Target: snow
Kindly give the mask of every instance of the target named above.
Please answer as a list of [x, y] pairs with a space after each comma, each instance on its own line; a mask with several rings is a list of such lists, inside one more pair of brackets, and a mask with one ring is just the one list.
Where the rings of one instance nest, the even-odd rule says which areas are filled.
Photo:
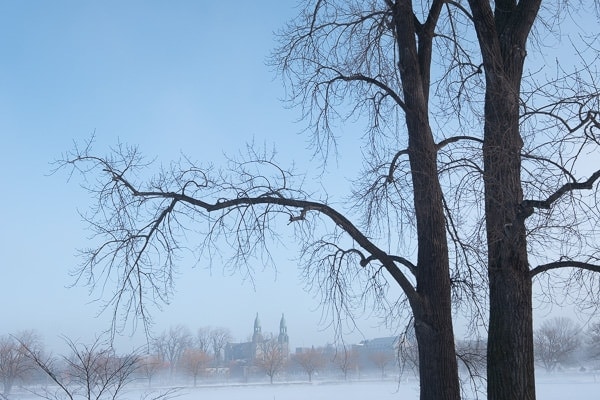
[[331, 383], [300, 383], [253, 385], [247, 385], [192, 388], [176, 400], [198, 400], [202, 399], [223, 400], [241, 399], [246, 400], [327, 400], [338, 399], [351, 400], [355, 399], [366, 400], [375, 399], [379, 400], [418, 399], [418, 385], [413, 383], [407, 384], [399, 384], [391, 381], [367, 382], [359, 382]]
[[[230, 400], [234, 399], [249, 400], [330, 400], [334, 399], [355, 400], [369, 400], [373, 399], [382, 400], [419, 400], [419, 389], [418, 382], [412, 381], [399, 383], [392, 381], [355, 381], [351, 382], [283, 383], [252, 385], [208, 386], [193, 388], [186, 388], [176, 400], [199, 400], [203, 399], [218, 400]], [[575, 398], [579, 400], [597, 400], [600, 392], [600, 378], [596, 382], [592, 375], [576, 376], [564, 376], [558, 375], [538, 379], [537, 386], [537, 400], [563, 400], [569, 398]]]
[[[334, 382], [330, 381], [300, 382], [278, 382], [271, 384], [265, 382], [245, 384], [223, 384], [203, 385], [196, 387], [187, 386], [178, 389], [174, 396], [168, 397], [172, 400], [322, 400], [344, 399], [343, 400], [419, 400], [419, 385], [416, 379], [405, 380], [401, 382], [391, 380], [363, 380]], [[573, 398], [579, 400], [598, 400], [600, 391], [600, 375], [595, 375], [591, 373], [558, 373], [536, 376], [537, 400], [561, 400]], [[165, 387], [161, 389], [155, 387], [149, 392], [139, 388], [126, 391], [120, 399], [127, 400], [152, 399], [156, 395], [169, 389]], [[22, 392], [9, 396], [14, 400], [29, 400], [40, 399], [29, 392]], [[464, 396], [463, 400], [474, 398], [473, 396]], [[484, 396], [480, 395], [480, 399], [484, 400]]]

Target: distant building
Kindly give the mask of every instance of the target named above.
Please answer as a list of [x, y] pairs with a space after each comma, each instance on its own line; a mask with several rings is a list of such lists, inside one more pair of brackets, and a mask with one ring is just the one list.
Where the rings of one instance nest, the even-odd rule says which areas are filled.
[[364, 368], [377, 363], [389, 363], [396, 362], [399, 352], [399, 347], [400, 341], [398, 336], [393, 336], [391, 337], [384, 337], [361, 341], [358, 345], [353, 345], [353, 350], [357, 352], [359, 365], [360, 365]]
[[[225, 348], [225, 361], [242, 365], [250, 365], [253, 363], [260, 351], [260, 347], [265, 341], [270, 339], [264, 337], [259, 317], [257, 312], [254, 323], [252, 338], [251, 342], [228, 343]], [[283, 313], [279, 325], [279, 334], [277, 337], [277, 341], [282, 350], [282, 352], [287, 357], [289, 353], [289, 337], [287, 331], [287, 325]]]

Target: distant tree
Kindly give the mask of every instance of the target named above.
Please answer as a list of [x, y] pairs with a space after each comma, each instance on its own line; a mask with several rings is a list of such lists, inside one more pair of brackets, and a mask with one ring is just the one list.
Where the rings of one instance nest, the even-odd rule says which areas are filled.
[[181, 358], [180, 363], [184, 371], [193, 377], [194, 387], [197, 385], [197, 378], [204, 374], [207, 367], [210, 363], [211, 359], [210, 355], [202, 350], [195, 348], [187, 348], [184, 352]]
[[381, 379], [385, 379], [385, 370], [387, 366], [395, 360], [394, 355], [389, 352], [383, 351], [376, 351], [369, 354], [369, 359], [379, 370], [381, 374]]
[[180, 360], [185, 350], [190, 347], [192, 343], [192, 339], [188, 329], [182, 325], [177, 325], [166, 330], [153, 341], [154, 347], [161, 359], [168, 363], [171, 377], [172, 377], [176, 367]]
[[311, 347], [311, 348], [294, 354], [293, 359], [303, 370], [307, 374], [309, 382], [311, 382], [313, 377], [314, 373], [320, 370], [325, 365], [326, 361], [322, 349]]
[[557, 366], [567, 361], [580, 344], [580, 337], [579, 339], [580, 328], [571, 319], [564, 317], [556, 317], [544, 322], [540, 328], [535, 331], [534, 338], [536, 360], [549, 372], [554, 371]]
[[225, 347], [232, 339], [230, 331], [226, 328], [215, 328], [210, 332], [211, 337], [212, 347], [215, 361], [218, 366], [223, 360], [223, 352]]
[[358, 369], [358, 360], [359, 356], [357, 351], [352, 347], [346, 347], [344, 346], [336, 351], [333, 361], [337, 367], [341, 370], [344, 376], [344, 380], [347, 380], [349, 372]]
[[592, 323], [589, 328], [587, 333], [588, 339], [589, 351], [588, 353], [590, 358], [596, 360], [600, 359], [600, 321]]
[[165, 364], [158, 355], [144, 355], [139, 357], [139, 372], [144, 378], [148, 380], [148, 386], [151, 387], [154, 376], [163, 368]]
[[197, 330], [195, 341], [195, 346], [202, 351], [208, 354], [210, 352], [212, 343], [211, 342], [211, 332], [212, 332], [210, 327], [202, 327]]
[[9, 395], [15, 383], [20, 380], [24, 379], [29, 372], [36, 366], [27, 356], [26, 347], [32, 349], [37, 352], [41, 352], [41, 344], [37, 335], [32, 331], [23, 331], [13, 336], [7, 335], [0, 338], [0, 380], [3, 385], [3, 389], [2, 393], [5, 397]]
[[98, 338], [90, 345], [76, 343], [69, 339], [64, 338], [72, 354], [60, 358], [43, 356], [40, 352], [23, 344], [27, 357], [35, 363], [57, 386], [56, 388], [48, 387], [36, 393], [49, 400], [58, 400], [82, 398], [86, 400], [116, 400], [122, 396], [126, 386], [135, 379], [135, 373], [139, 366], [139, 358], [137, 354], [116, 355], [112, 347]]
[[284, 350], [275, 338], [271, 337], [258, 344], [257, 352], [254, 364], [270, 378], [270, 383], [272, 384], [275, 375], [283, 370], [287, 362], [287, 355]]

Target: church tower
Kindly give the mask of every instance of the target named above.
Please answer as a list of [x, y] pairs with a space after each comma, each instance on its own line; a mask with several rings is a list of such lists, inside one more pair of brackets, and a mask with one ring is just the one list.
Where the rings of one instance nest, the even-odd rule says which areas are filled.
[[262, 342], [263, 340], [261, 329], [260, 321], [257, 313], [255, 318], [254, 325], [254, 330], [252, 338], [252, 342], [255, 344]]
[[280, 322], [280, 329], [278, 338], [278, 342], [281, 350], [286, 356], [289, 352], [289, 338], [287, 332], [287, 327], [284, 315], [283, 313]]

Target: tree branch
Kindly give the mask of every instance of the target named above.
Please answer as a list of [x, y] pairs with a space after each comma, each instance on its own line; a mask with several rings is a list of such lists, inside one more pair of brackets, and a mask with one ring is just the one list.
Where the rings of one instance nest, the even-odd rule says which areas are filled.
[[575, 268], [587, 270], [594, 272], [600, 272], [600, 265], [592, 264], [590, 263], [571, 260], [563, 260], [540, 265], [530, 270], [529, 274], [530, 278], [532, 278], [541, 273], [556, 269], [567, 268]]
[[453, 136], [455, 137], [450, 137], [443, 140], [437, 144], [437, 149], [438, 151], [449, 144], [457, 142], [461, 140], [468, 140], [475, 141], [481, 144], [483, 144], [483, 140], [479, 138], [471, 136]]
[[349, 82], [356, 81], [361, 81], [370, 84], [379, 88], [383, 90], [386, 94], [390, 96], [401, 109], [406, 112], [407, 110], [406, 105], [400, 96], [392, 89], [387, 85], [381, 81], [377, 79], [358, 73], [350, 75], [345, 75], [337, 71], [335, 72], [338, 73], [338, 77], [336, 77], [329, 81], [332, 82], [336, 80], [341, 80]]
[[[238, 197], [219, 198], [212, 202], [203, 200], [187, 193], [185, 189], [189, 186], [189, 181], [178, 191], [146, 190], [140, 190], [124, 176], [122, 172], [114, 168], [111, 163], [99, 158], [82, 155], [73, 162], [91, 161], [102, 166], [103, 171], [110, 175], [110, 180], [125, 189], [134, 197], [146, 200], [151, 199], [171, 200], [163, 210], [158, 210], [153, 220], [140, 230], [134, 231], [135, 238], [143, 240], [139, 248], [135, 249], [128, 268], [121, 282], [121, 293], [116, 293], [113, 303], [117, 305], [121, 302], [121, 296], [127, 285], [131, 285], [131, 274], [144, 274], [139, 264], [144, 256], [152, 238], [158, 233], [163, 234], [160, 228], [176, 210], [178, 204], [183, 204], [204, 210], [209, 213], [220, 211], [226, 215], [233, 210], [258, 206], [279, 206], [287, 208], [300, 210], [299, 214], [295, 215], [290, 214], [289, 223], [304, 220], [308, 212], [314, 211], [327, 217], [346, 233], [363, 249], [368, 253], [373, 260], [378, 260], [402, 289], [411, 303], [417, 301], [416, 289], [395, 263], [399, 261], [414, 272], [414, 266], [400, 257], [390, 255], [383, 251], [364, 235], [347, 217], [328, 205], [318, 202], [292, 198], [283, 194], [282, 190], [266, 186], [263, 192], [250, 195], [253, 190], [263, 188], [251, 182], [254, 186], [246, 190], [237, 189]], [[138, 304], [142, 304], [144, 294], [142, 285], [136, 285]], [[97, 255], [103, 246], [92, 254]], [[221, 190], [224, 188], [217, 185], [216, 189]], [[195, 185], [204, 189], [205, 185]], [[225, 188], [235, 189], [235, 187], [225, 186]], [[144, 279], [139, 277], [140, 282]], [[121, 241], [116, 238], [112, 240]], [[366, 258], [361, 255], [361, 259]], [[115, 236], [109, 233], [111, 237]]]
[[520, 208], [524, 212], [525, 217], [529, 216], [533, 212], [532, 208], [546, 209], [550, 209], [553, 204], [563, 196], [574, 191], [588, 189], [586, 190], [591, 190], [596, 182], [596, 181], [600, 179], [600, 170], [596, 170], [585, 182], [570, 182], [565, 184], [552, 194], [545, 200], [525, 200], [521, 203]]

